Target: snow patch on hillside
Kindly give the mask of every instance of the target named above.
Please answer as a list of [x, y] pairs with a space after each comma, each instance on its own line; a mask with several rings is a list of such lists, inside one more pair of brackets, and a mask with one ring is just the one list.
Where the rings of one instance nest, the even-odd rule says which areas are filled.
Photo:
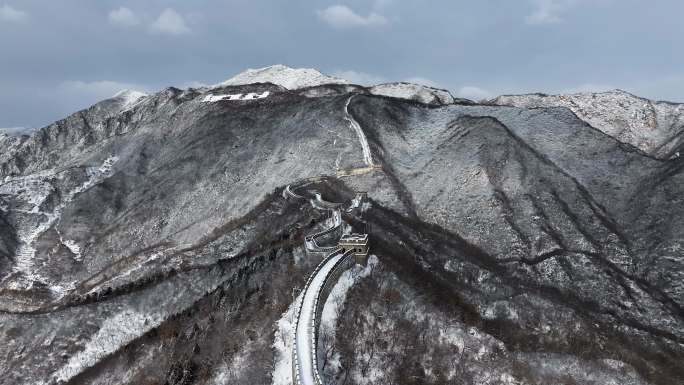
[[67, 362], [49, 378], [41, 383], [49, 384], [66, 382], [120, 349], [146, 333], [162, 324], [165, 320], [182, 311], [193, 304], [200, 298], [217, 288], [225, 279], [219, 270], [215, 269], [204, 275], [201, 279], [194, 275], [179, 276], [175, 282], [171, 281], [164, 282], [159, 290], [170, 290], [174, 287], [184, 287], [185, 296], [169, 295], [164, 299], [151, 303], [144, 304], [134, 303], [125, 304], [119, 303], [112, 308], [115, 311], [104, 317], [98, 331], [92, 335], [88, 339], [77, 344], [78, 352], [70, 356]]
[[106, 319], [97, 333], [91, 339], [84, 349], [71, 357], [65, 366], [55, 373], [54, 378], [58, 381], [66, 381], [72, 378], [81, 372], [86, 368], [91, 367], [101, 360], [105, 356], [115, 351], [121, 346], [129, 342], [154, 326], [160, 324], [163, 319], [162, 314], [145, 314], [131, 309], [127, 309], [115, 315], [111, 318]]
[[[23, 274], [25, 278], [23, 282], [16, 282], [11, 286], [15, 289], [22, 289], [31, 288], [35, 282], [45, 282], [42, 278], [35, 273], [34, 262], [36, 251], [36, 243], [39, 237], [59, 222], [63, 209], [73, 200], [75, 196], [87, 190], [111, 176], [113, 166], [119, 158], [109, 156], [100, 167], [91, 167], [86, 169], [86, 180], [71, 191], [59, 191], [60, 203], [51, 208], [47, 201], [56, 190], [53, 184], [56, 180], [64, 178], [64, 174], [57, 173], [53, 170], [48, 170], [26, 176], [7, 178], [4, 183], [0, 185], [0, 194], [7, 196], [14, 202], [17, 208], [11, 209], [26, 218], [15, 224], [20, 243], [16, 251], [14, 270]], [[70, 249], [77, 259], [81, 258], [80, 247], [73, 241], [62, 241], [66, 247]], [[57, 286], [52, 286], [53, 291], [60, 292], [65, 289]]]
[[70, 252], [74, 255], [74, 259], [77, 261], [81, 262], [82, 260], [81, 248], [80, 247], [75, 241], [67, 239], [60, 238], [61, 243], [70, 250]]
[[273, 385], [290, 385], [292, 382], [292, 353], [294, 332], [296, 324], [296, 312], [297, 306], [301, 301], [301, 293], [293, 302], [282, 316], [276, 323], [276, 329], [273, 346], [274, 350], [274, 370], [272, 374]]
[[217, 87], [243, 85], [258, 83], [272, 83], [286, 88], [292, 90], [326, 84], [344, 84], [348, 83], [346, 80], [325, 75], [314, 69], [303, 68], [295, 69], [282, 65], [275, 65], [257, 69], [249, 69], [213, 87]]
[[378, 258], [374, 255], [370, 255], [366, 266], [355, 265], [350, 269], [343, 272], [335, 285], [332, 289], [324, 306], [321, 316], [321, 327], [325, 328], [327, 327], [334, 331], [338, 316], [349, 290], [356, 282], [362, 278], [367, 277], [379, 262]]
[[338, 372], [341, 368], [341, 364], [339, 351], [328, 348], [335, 340], [337, 321], [343, 310], [343, 305], [346, 299], [347, 294], [353, 285], [361, 279], [368, 276], [379, 262], [377, 256], [371, 255], [368, 260], [367, 266], [363, 267], [356, 265], [346, 271], [344, 271], [331, 291], [325, 304], [321, 316], [321, 322], [319, 332], [318, 349], [329, 355], [327, 359], [326, 366], [321, 368], [322, 371], [329, 371]]

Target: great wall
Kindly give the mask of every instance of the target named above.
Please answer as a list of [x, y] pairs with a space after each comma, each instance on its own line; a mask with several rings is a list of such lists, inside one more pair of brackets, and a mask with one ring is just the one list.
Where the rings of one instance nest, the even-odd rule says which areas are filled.
[[[329, 227], [321, 231], [305, 237], [305, 247], [308, 253], [328, 253], [316, 267], [309, 277], [304, 287], [295, 311], [296, 320], [293, 339], [292, 358], [292, 385], [324, 385], [318, 365], [317, 352], [318, 330], [321, 321], [321, 315], [328, 296], [342, 274], [357, 263], [365, 265], [368, 254], [368, 234], [345, 234], [345, 228], [341, 213], [342, 205], [324, 201], [318, 191], [311, 191], [316, 198], [309, 201], [313, 207], [320, 210], [326, 210], [330, 212]], [[361, 206], [365, 194], [359, 192], [345, 211], [349, 212]], [[318, 239], [325, 238], [339, 231], [338, 241], [326, 246], [320, 245]], [[289, 185], [282, 191], [285, 198], [305, 200], [305, 197], [292, 191]]]

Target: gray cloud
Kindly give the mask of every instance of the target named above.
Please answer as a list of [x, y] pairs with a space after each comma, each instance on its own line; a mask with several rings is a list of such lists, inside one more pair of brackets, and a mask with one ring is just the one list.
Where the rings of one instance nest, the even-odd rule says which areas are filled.
[[113, 24], [126, 27], [136, 26], [136, 25], [140, 24], [140, 20], [138, 16], [134, 12], [128, 8], [124, 7], [120, 7], [120, 8], [110, 11], [108, 17], [110, 22]]
[[387, 19], [382, 15], [372, 12], [365, 17], [358, 14], [348, 7], [344, 5], [334, 5], [325, 9], [317, 11], [319, 18], [331, 26], [335, 28], [362, 27], [377, 26], [387, 24]]
[[526, 22], [533, 25], [538, 24], [552, 24], [562, 22], [562, 13], [577, 2], [576, 0], [531, 0], [534, 7], [533, 13], [532, 13], [526, 17]]
[[462, 86], [455, 92], [455, 96], [472, 100], [477, 101], [490, 99], [495, 96], [492, 92], [479, 87], [473, 86]]
[[330, 75], [340, 78], [345, 79], [354, 84], [363, 85], [367, 86], [382, 83], [387, 81], [386, 79], [380, 76], [370, 74], [362, 72], [351, 70], [336, 70]]
[[23, 22], [27, 20], [28, 16], [26, 12], [17, 9], [9, 5], [5, 4], [0, 6], [0, 20], [10, 22]]
[[180, 35], [189, 33], [190, 29], [187, 25], [184, 17], [172, 8], [166, 8], [156, 19], [150, 26], [150, 31], [154, 33], [173, 35]]

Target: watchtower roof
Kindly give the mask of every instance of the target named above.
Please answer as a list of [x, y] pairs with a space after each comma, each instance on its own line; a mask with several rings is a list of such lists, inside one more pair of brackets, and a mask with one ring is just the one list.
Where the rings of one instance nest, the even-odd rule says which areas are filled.
[[340, 244], [346, 243], [353, 244], [367, 244], [368, 242], [368, 234], [363, 234], [353, 233], [351, 234], [347, 234], [342, 236], [340, 240]]

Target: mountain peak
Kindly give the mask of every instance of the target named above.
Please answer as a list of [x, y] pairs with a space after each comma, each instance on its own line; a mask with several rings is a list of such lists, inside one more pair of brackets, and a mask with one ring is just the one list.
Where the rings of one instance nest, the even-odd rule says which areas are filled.
[[291, 90], [325, 84], [348, 84], [347, 80], [342, 79], [325, 75], [316, 69], [308, 68], [293, 68], [280, 64], [270, 66], [256, 69], [248, 69], [217, 85], [218, 86], [242, 85], [256, 83], [263, 83], [268, 82], [279, 85]]
[[[257, 69], [249, 69], [234, 76], [226, 81], [216, 85], [215, 87], [252, 84], [257, 83], [272, 83], [291, 90], [328, 84], [351, 84], [349, 80], [328, 76], [313, 68], [292, 68], [279, 64], [270, 66]], [[368, 85], [368, 91], [372, 94], [414, 100], [424, 103], [433, 104], [451, 104], [456, 99], [447, 91], [419, 84], [403, 82], [393, 82], [375, 85]]]
[[120, 101], [124, 109], [129, 107], [133, 105], [137, 102], [142, 98], [148, 96], [148, 94], [140, 91], [129, 89], [125, 89], [120, 91], [113, 95], [111, 99], [116, 99]]

